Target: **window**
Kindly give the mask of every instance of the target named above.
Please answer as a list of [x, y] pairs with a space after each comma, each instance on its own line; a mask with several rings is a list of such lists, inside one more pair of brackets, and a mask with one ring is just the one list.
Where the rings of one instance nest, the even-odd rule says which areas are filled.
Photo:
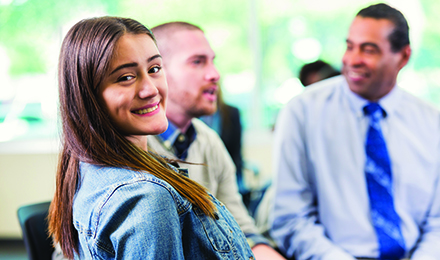
[[[194, 23], [202, 27], [217, 54], [216, 63], [222, 76], [221, 83], [226, 102], [240, 108], [244, 129], [270, 129], [280, 108], [293, 96], [301, 93], [302, 87], [297, 78], [300, 68], [303, 64], [321, 58], [340, 70], [348, 28], [357, 11], [375, 1], [357, 1], [343, 0], [331, 1], [309, 0], [228, 0], [216, 1], [194, 0], [164, 0], [158, 1], [142, 0], [89, 0], [67, 1], [45, 0], [32, 1], [20, 0], [0, 0], [0, 143], [15, 140], [58, 138], [56, 65], [61, 41], [69, 28], [81, 18], [106, 15], [126, 16], [136, 19], [150, 27], [169, 21], [181, 20]], [[440, 107], [440, 50], [437, 46], [440, 35], [440, 22], [435, 12], [438, 8], [437, 0], [414, 1], [395, 1], [391, 3], [403, 12], [410, 24], [413, 53], [410, 62], [399, 76], [403, 88]]]

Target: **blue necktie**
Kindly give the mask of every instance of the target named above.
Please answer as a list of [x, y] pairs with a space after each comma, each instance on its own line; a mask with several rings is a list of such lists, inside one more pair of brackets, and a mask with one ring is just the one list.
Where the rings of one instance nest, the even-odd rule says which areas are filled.
[[400, 227], [400, 219], [395, 210], [393, 201], [392, 190], [392, 176], [389, 156], [387, 150], [385, 141], [383, 137], [379, 121], [383, 118], [384, 112], [378, 103], [370, 103], [364, 107], [364, 113], [370, 117], [369, 129], [367, 133], [366, 146], [366, 160], [365, 171], [370, 202], [370, 206], [372, 222], [376, 232], [379, 244], [380, 255], [380, 259], [385, 260], [393, 260], [403, 258], [405, 251], [405, 246]]

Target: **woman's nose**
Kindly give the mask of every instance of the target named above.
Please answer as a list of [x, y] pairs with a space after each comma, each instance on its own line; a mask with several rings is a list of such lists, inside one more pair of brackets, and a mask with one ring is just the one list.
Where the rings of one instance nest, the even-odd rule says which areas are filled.
[[140, 82], [139, 87], [138, 94], [139, 98], [143, 99], [150, 98], [155, 96], [159, 93], [158, 89], [151, 78], [147, 77]]

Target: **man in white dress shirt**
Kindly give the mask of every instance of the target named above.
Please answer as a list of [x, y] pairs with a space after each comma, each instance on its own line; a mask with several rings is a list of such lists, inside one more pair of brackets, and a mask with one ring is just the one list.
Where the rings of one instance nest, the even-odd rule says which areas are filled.
[[[406, 20], [399, 11], [383, 3], [362, 9], [353, 20], [346, 41], [347, 48], [343, 57], [343, 76], [338, 76], [312, 85], [301, 95], [292, 99], [280, 113], [276, 124], [274, 150], [274, 168], [276, 175], [274, 205], [271, 220], [271, 234], [282, 252], [289, 258], [320, 260], [389, 259], [440, 260], [440, 115], [438, 110], [399, 88], [396, 84], [397, 74], [407, 63], [411, 54]], [[371, 197], [375, 189], [370, 189], [370, 182], [366, 176], [370, 176], [372, 169], [366, 166], [367, 159], [370, 159], [367, 136], [372, 128], [377, 128], [386, 149], [390, 171], [388, 186], [381, 186], [391, 198]], [[377, 202], [389, 205], [385, 210], [385, 217], [394, 216], [394, 220], [380, 219], [375, 215]], [[373, 103], [378, 109], [379, 121], [372, 122], [365, 106]], [[387, 257], [387, 247], [392, 247], [391, 251], [400, 252], [393, 257]]]

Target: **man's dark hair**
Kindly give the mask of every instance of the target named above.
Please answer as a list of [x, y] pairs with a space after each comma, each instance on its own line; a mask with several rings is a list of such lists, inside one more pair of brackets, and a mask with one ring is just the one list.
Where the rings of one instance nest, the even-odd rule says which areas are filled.
[[309, 78], [311, 74], [316, 74], [319, 78], [319, 80], [323, 80], [331, 77], [336, 76], [341, 74], [338, 70], [334, 69], [331, 65], [321, 60], [317, 60], [317, 61], [310, 63], [308, 63], [302, 66], [299, 73], [299, 78], [303, 86], [306, 86], [311, 84], [315, 82], [310, 82]]
[[367, 18], [382, 19], [386, 19], [392, 22], [395, 27], [393, 31], [388, 38], [390, 42], [392, 51], [397, 52], [401, 50], [405, 46], [410, 44], [409, 35], [409, 29], [408, 24], [405, 18], [402, 13], [398, 10], [383, 3], [372, 5], [363, 9], [358, 12], [357, 16]]

